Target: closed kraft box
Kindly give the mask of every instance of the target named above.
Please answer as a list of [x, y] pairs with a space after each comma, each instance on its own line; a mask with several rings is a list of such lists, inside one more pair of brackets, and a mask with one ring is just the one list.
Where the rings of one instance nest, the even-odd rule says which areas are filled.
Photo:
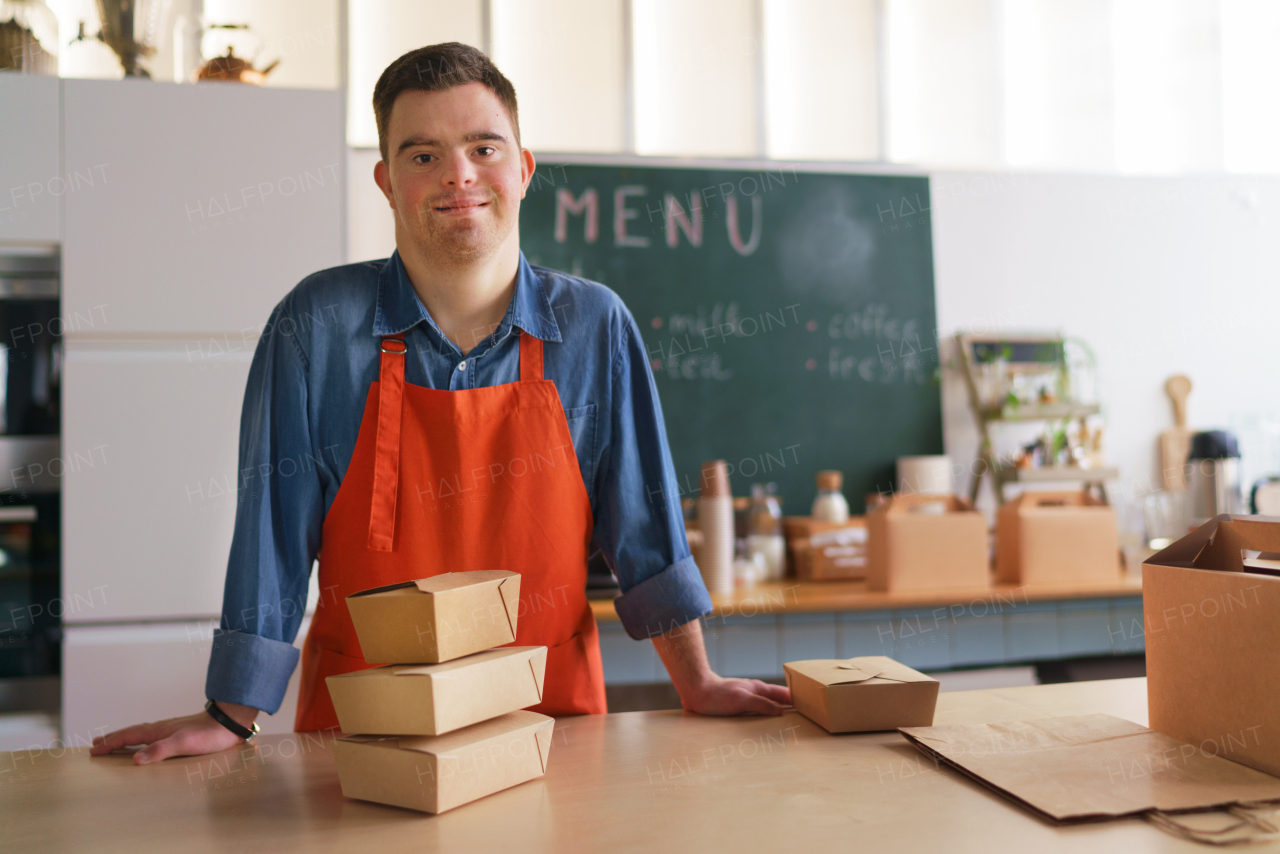
[[440, 736], [390, 736], [360, 735], [338, 738], [334, 744], [334, 757], [343, 796], [433, 813], [439, 813], [544, 775], [552, 739], [554, 718], [528, 711], [517, 711]]
[[868, 590], [877, 591], [988, 587], [990, 582], [986, 518], [968, 502], [956, 496], [932, 496], [921, 494], [896, 494], [871, 510], [866, 516], [868, 531]]
[[840, 660], [810, 660], [785, 663], [784, 668], [794, 707], [811, 720], [833, 733], [884, 731], [906, 726], [932, 726], [940, 682], [882, 655]]
[[1280, 518], [1223, 515], [1216, 517], [1145, 561], [1142, 570], [1149, 722], [1152, 729], [1239, 763], [1280, 777], [1280, 574]]
[[393, 665], [327, 677], [326, 682], [343, 733], [399, 735], [439, 735], [510, 712], [538, 704], [542, 699], [546, 660], [546, 646], [499, 648], [442, 663], [426, 665]]
[[500, 570], [446, 573], [419, 580], [365, 590], [345, 597], [366, 664], [415, 664], [440, 663], [515, 641], [520, 581], [519, 573]]
[[1115, 580], [1120, 572], [1118, 538], [1114, 510], [1084, 491], [1025, 493], [1001, 506], [997, 515], [996, 578], [1000, 583], [1027, 584]]

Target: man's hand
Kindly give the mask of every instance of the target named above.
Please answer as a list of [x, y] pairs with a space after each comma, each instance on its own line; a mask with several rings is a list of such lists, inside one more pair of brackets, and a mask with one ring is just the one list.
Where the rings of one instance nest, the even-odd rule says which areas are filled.
[[[198, 714], [128, 727], [93, 739], [90, 755], [104, 755], [127, 745], [144, 744], [144, 748], [133, 755], [135, 765], [161, 761], [172, 756], [186, 756], [213, 753], [244, 743], [242, 739], [216, 721], [205, 711]], [[219, 702], [219, 707], [231, 718], [248, 727], [257, 716], [258, 710], [251, 707]]]
[[706, 715], [741, 715], [746, 714], [781, 715], [792, 702], [788, 687], [772, 685], [753, 679], [724, 678], [714, 673], [708, 664], [700, 623], [696, 619], [663, 635], [652, 638], [654, 645], [663, 661], [681, 698], [684, 710]]
[[781, 715], [791, 703], [790, 691], [786, 686], [774, 685], [754, 679], [724, 678], [710, 672], [708, 681], [696, 689], [680, 692], [682, 706], [686, 710], [705, 715], [740, 715], [744, 714]]

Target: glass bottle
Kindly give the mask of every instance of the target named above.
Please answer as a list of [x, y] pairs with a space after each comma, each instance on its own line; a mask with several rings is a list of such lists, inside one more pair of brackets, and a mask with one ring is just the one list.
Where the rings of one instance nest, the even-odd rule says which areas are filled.
[[849, 510], [847, 502], [841, 491], [843, 477], [840, 471], [826, 470], [818, 473], [816, 477], [818, 493], [814, 500], [811, 511], [811, 519], [841, 524], [847, 523], [849, 516]]
[[752, 485], [752, 501], [749, 518], [747, 541], [747, 552], [751, 559], [764, 562], [763, 579], [771, 581], [782, 579], [785, 567], [785, 540], [782, 527], [780, 502], [776, 494], [776, 483], [766, 485], [756, 484]]

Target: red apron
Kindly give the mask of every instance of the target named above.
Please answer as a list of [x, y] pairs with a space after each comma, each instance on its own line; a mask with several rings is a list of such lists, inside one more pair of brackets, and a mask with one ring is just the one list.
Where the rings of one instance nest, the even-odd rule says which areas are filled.
[[359, 590], [455, 571], [506, 569], [522, 574], [515, 645], [544, 645], [549, 647], [542, 703], [532, 709], [550, 715], [605, 713], [606, 705], [597, 629], [585, 595], [586, 569], [593, 517], [559, 395], [553, 381], [543, 379], [543, 341], [520, 331], [520, 381], [489, 387], [449, 392], [404, 383], [405, 343], [402, 334], [382, 340], [379, 379], [371, 384], [354, 452], [344, 479], [324, 521], [319, 562], [320, 600], [304, 644], [296, 732], [336, 728], [338, 723], [324, 678], [366, 668], [344, 598]]

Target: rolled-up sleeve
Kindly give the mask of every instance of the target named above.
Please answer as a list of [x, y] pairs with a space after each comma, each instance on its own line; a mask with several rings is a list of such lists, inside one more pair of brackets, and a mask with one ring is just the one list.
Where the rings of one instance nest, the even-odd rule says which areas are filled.
[[626, 631], [634, 639], [647, 639], [709, 614], [713, 607], [688, 545], [677, 485], [657, 389], [638, 327], [630, 313], [623, 308], [618, 339], [621, 343], [611, 365], [612, 387], [608, 439], [602, 455], [593, 546], [601, 550], [623, 593], [615, 599], [615, 608]]
[[318, 548], [323, 517], [323, 497], [307, 415], [307, 362], [298, 335], [280, 332], [291, 327], [280, 322], [287, 313], [288, 299], [277, 307], [258, 342], [249, 373], [240, 425], [237, 511], [225, 585], [220, 630], [215, 635], [206, 681], [207, 698], [250, 706], [274, 714], [280, 706], [300, 654], [293, 644], [305, 611], [309, 573]]

